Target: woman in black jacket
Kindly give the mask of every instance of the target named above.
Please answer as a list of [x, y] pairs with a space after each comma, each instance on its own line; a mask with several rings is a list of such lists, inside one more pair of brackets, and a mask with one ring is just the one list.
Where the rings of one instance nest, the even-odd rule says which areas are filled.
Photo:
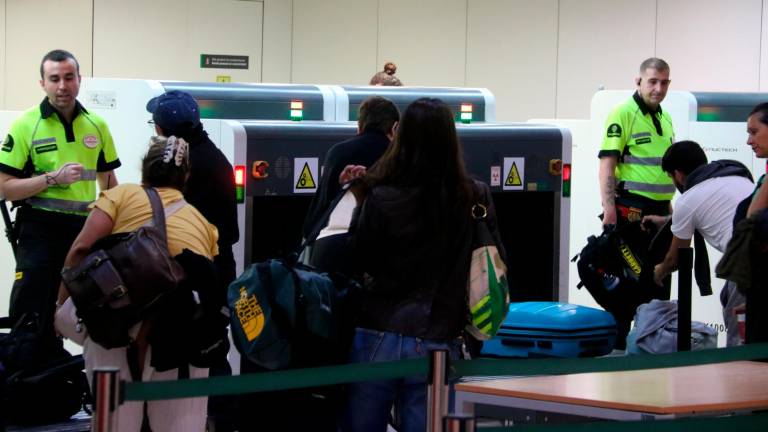
[[[360, 273], [364, 275], [364, 288], [358, 314], [351, 356], [351, 362], [380, 362], [426, 357], [431, 349], [448, 349], [452, 360], [460, 356], [460, 335], [467, 322], [466, 282], [470, 261], [472, 233], [470, 213], [475, 187], [466, 172], [452, 114], [449, 108], [439, 99], [422, 98], [408, 106], [402, 117], [395, 137], [385, 154], [363, 177], [364, 197], [352, 246]], [[351, 384], [348, 406], [343, 423], [345, 431], [385, 431], [393, 403], [397, 402], [401, 420], [400, 431], [424, 431], [426, 426], [426, 390], [424, 377], [411, 377], [402, 379]], [[495, 217], [490, 208], [489, 223], [495, 227]], [[487, 195], [486, 187], [480, 192]]]

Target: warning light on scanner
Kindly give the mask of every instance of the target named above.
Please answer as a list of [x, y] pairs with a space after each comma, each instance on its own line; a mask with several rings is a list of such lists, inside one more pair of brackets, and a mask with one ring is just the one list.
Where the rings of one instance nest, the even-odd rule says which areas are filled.
[[269, 163], [265, 161], [254, 161], [252, 168], [252, 177], [258, 180], [264, 179], [268, 177], [269, 173], [268, 174], [267, 170], [269, 166]]

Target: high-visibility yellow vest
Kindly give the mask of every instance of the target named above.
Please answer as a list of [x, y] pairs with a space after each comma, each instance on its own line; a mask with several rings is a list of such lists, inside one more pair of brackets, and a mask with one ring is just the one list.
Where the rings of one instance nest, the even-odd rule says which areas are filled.
[[84, 169], [81, 181], [68, 185], [52, 185], [38, 194], [27, 199], [28, 204], [35, 208], [51, 211], [87, 215], [87, 207], [96, 197], [96, 173], [112, 170], [120, 166], [111, 134], [103, 119], [87, 111], [77, 102], [77, 113], [71, 124], [63, 123], [54, 107], [45, 99], [41, 104], [26, 111], [13, 122], [0, 150], [0, 171], [18, 178], [26, 178], [56, 171], [64, 164], [69, 162], [80, 163]]
[[[615, 173], [617, 181], [626, 191], [658, 201], [670, 201], [676, 191], [671, 178], [661, 169], [661, 160], [666, 150], [674, 141], [674, 131], [670, 115], [659, 108], [657, 113], [651, 114], [636, 92], [633, 97], [616, 107], [609, 115], [605, 123], [605, 133], [599, 156], [618, 156], [618, 162]], [[652, 115], [655, 115], [661, 128], [660, 134], [653, 122]]]

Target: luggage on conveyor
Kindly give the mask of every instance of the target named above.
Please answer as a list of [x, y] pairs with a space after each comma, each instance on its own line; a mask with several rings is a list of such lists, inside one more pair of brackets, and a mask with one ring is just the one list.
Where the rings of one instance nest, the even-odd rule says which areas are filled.
[[611, 314], [603, 310], [572, 304], [553, 302], [523, 302], [510, 304], [508, 315], [494, 338], [484, 342], [481, 355], [497, 357], [559, 357], [566, 358], [599, 356], [609, 354], [614, 348], [617, 332], [615, 320]]

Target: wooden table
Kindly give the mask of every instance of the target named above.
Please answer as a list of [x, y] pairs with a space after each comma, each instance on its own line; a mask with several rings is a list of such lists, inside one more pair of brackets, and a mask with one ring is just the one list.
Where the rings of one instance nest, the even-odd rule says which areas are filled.
[[631, 371], [587, 373], [564, 375], [498, 379], [456, 384], [456, 413], [473, 415], [475, 404], [491, 405], [618, 420], [635, 420], [658, 419], [700, 415], [715, 415], [768, 409], [768, 363], [745, 361], [694, 366]]

